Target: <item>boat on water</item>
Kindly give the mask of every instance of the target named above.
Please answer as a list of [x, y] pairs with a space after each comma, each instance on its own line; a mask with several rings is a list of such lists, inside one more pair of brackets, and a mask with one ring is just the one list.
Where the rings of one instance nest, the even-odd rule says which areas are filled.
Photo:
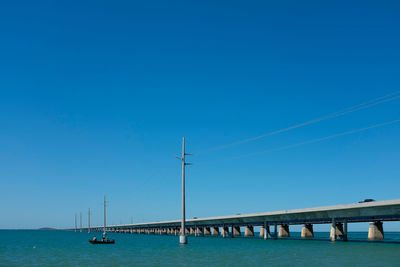
[[114, 244], [115, 242], [114, 238], [113, 240], [107, 239], [109, 238], [105, 238], [101, 240], [93, 239], [88, 241], [92, 244]]
[[101, 240], [97, 240], [97, 238], [96, 236], [92, 239], [88, 241], [92, 244], [114, 244], [115, 242], [115, 240], [113, 239], [109, 239], [106, 235], [106, 196], [104, 196], [104, 222], [103, 235]]

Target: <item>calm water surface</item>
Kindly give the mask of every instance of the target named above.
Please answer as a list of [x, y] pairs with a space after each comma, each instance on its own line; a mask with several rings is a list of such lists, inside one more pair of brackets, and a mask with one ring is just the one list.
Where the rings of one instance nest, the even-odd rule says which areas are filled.
[[[332, 243], [328, 241], [287, 239], [283, 240], [264, 240], [256, 238], [241, 238], [189, 237], [189, 244], [185, 246], [178, 245], [178, 237], [168, 236], [125, 234], [109, 234], [109, 237], [117, 239], [115, 245], [92, 245], [87, 241], [93, 234], [74, 232], [58, 231], [0, 230], [0, 266], [389, 266], [400, 266], [400, 243], [338, 242]], [[384, 233], [389, 241], [400, 241], [400, 233]], [[367, 233], [349, 233], [349, 238], [356, 239], [363, 239], [367, 238]], [[330, 233], [315, 233], [318, 238], [327, 238]], [[292, 233], [296, 237], [299, 233]], [[100, 233], [96, 233], [99, 238]]]

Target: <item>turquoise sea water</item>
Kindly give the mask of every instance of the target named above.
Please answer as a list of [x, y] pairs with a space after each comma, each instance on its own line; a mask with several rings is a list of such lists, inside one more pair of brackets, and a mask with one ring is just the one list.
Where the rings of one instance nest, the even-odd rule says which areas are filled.
[[[274, 240], [267, 240], [252, 238], [189, 237], [189, 244], [184, 246], [178, 244], [178, 237], [174, 236], [142, 235], [109, 233], [109, 237], [116, 239], [116, 245], [92, 245], [87, 241], [94, 234], [64, 231], [1, 230], [0, 255], [0, 266], [400, 266], [400, 242], [400, 233], [385, 233], [387, 240], [392, 242], [377, 243], [365, 242], [334, 242], [315, 240], [296, 240], [300, 233], [291, 233], [294, 239]], [[349, 238], [354, 239], [365, 240], [367, 233], [349, 233]], [[330, 233], [316, 233], [317, 238], [327, 238]], [[96, 233], [99, 238], [101, 233]]]

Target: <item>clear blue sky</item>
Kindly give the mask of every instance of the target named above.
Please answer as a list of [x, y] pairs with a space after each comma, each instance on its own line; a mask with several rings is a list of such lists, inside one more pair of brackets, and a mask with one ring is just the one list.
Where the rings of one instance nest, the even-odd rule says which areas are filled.
[[[180, 163], [174, 156], [180, 153], [182, 136], [187, 137], [187, 151], [194, 153], [256, 136], [320, 117], [400, 90], [400, 3], [395, 1], [200, 1], [191, 4], [187, 1], [9, 1], [0, 3], [0, 191], [0, 228], [73, 227], [74, 213], [83, 211], [85, 225], [87, 208], [93, 209], [93, 224], [101, 224], [103, 194], [109, 198], [109, 223], [129, 223], [132, 217], [135, 222], [175, 219], [180, 217]], [[396, 99], [365, 109], [255, 141], [208, 153], [201, 153], [191, 158], [195, 164], [187, 169], [187, 215], [201, 217], [351, 203], [367, 198], [382, 200], [399, 198], [400, 123], [287, 149], [234, 160], [227, 159], [280, 147], [394, 120], [400, 119], [400, 100]]]

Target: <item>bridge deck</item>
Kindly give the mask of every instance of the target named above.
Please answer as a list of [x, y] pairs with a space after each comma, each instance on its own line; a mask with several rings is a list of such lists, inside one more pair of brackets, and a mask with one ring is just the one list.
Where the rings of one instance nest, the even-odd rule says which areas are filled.
[[[348, 222], [368, 222], [374, 220], [380, 220], [395, 221], [400, 220], [400, 199], [395, 200], [377, 201], [373, 202], [349, 204], [341, 205], [299, 209], [268, 212], [216, 217], [192, 219], [186, 220], [186, 226], [212, 226], [235, 225], [263, 225], [265, 221], [270, 224], [281, 223], [290, 224], [313, 223], [330, 223], [334, 217], [339, 222], [346, 218]], [[180, 220], [168, 221], [142, 223], [138, 224], [116, 225], [111, 225], [106, 228], [117, 228], [122, 229], [127, 228], [131, 229], [140, 228], [169, 227], [180, 226]]]

